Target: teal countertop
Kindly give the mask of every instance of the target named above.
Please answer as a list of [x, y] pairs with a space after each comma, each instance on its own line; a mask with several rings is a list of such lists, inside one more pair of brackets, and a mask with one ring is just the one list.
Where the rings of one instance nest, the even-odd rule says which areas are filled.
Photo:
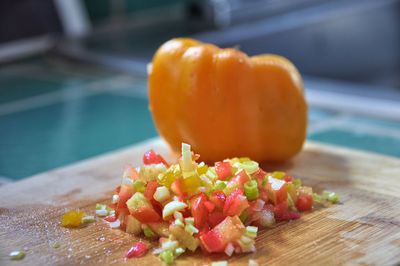
[[[144, 78], [64, 61], [50, 56], [45, 56], [16, 63], [0, 66], [0, 181], [6, 182], [23, 178], [44, 171], [127, 146], [157, 135], [150, 116], [146, 94], [146, 82]], [[311, 107], [309, 114], [309, 128], [308, 139], [338, 145], [400, 157], [400, 123], [363, 117], [345, 113], [328, 111]]]

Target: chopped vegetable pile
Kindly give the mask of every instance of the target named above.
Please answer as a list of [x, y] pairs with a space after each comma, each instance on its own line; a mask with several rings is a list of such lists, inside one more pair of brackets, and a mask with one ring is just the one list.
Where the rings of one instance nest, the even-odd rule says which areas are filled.
[[[177, 164], [170, 165], [158, 154], [151, 150], [145, 153], [143, 159], [144, 165], [137, 168], [129, 166], [125, 169], [122, 179], [122, 184], [116, 189], [110, 206], [96, 205], [97, 216], [105, 216], [104, 220], [113, 228], [119, 228], [137, 236], [142, 235], [150, 239], [159, 239], [160, 245], [155, 251], [164, 263], [171, 264], [180, 255], [188, 251], [194, 251], [200, 248], [209, 253], [226, 253], [229, 257], [234, 253], [255, 252], [255, 241], [259, 228], [271, 227], [277, 222], [301, 218], [299, 213], [312, 210], [314, 203], [325, 204], [338, 202], [338, 195], [332, 192], [325, 192], [320, 195], [313, 192], [311, 187], [303, 186], [300, 180], [283, 172], [267, 173], [260, 168], [258, 163], [247, 158], [235, 158], [217, 162], [211, 167], [202, 162], [198, 163], [199, 156], [192, 153], [189, 144], [182, 144], [182, 155]], [[143, 242], [136, 242], [126, 255], [127, 258], [141, 256], [149, 249]]]

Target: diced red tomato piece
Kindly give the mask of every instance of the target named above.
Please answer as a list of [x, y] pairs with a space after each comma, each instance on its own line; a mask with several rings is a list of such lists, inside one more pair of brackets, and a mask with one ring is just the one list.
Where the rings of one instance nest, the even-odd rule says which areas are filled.
[[163, 205], [159, 202], [154, 199], [153, 199], [151, 200], [150, 201], [150, 202], [154, 209], [160, 216], [162, 215]]
[[122, 185], [120, 189], [118, 202], [117, 203], [116, 208], [116, 212], [118, 212], [122, 209], [127, 208], [126, 204], [127, 200], [128, 200], [132, 197], [133, 193], [133, 187], [131, 186]]
[[132, 197], [134, 191], [132, 186], [130, 186], [122, 185], [120, 189], [118, 200], [118, 204], [122, 204], [126, 203], [126, 201]]
[[171, 185], [171, 190], [176, 194], [181, 197], [183, 197], [185, 194], [183, 187], [183, 183], [182, 179], [178, 179], [174, 181]]
[[261, 180], [262, 181], [266, 175], [267, 174], [264, 170], [263, 171], [260, 167], [256, 172], [251, 175], [257, 179], [257, 180]]
[[250, 178], [244, 170], [242, 170], [232, 178], [229, 182], [229, 183], [233, 183], [238, 185], [241, 189], [245, 183], [250, 180]]
[[223, 210], [223, 214], [227, 216], [231, 216], [240, 215], [242, 211], [248, 207], [249, 207], [249, 204], [246, 197], [243, 194], [243, 190], [239, 188], [238, 188], [227, 197], [224, 206]]
[[227, 217], [220, 211], [216, 211], [211, 213], [210, 213], [208, 218], [209, 224], [212, 228], [213, 228], [224, 220]]
[[285, 181], [277, 179], [270, 177], [267, 184], [268, 198], [270, 200], [276, 205], [287, 200], [287, 184]]
[[300, 213], [291, 211], [288, 212], [289, 215], [289, 219], [292, 220], [299, 219], [301, 217]]
[[227, 184], [227, 188], [238, 188], [243, 189], [245, 183], [250, 180], [250, 178], [244, 170], [243, 170], [238, 173], [231, 179], [229, 180]]
[[163, 236], [167, 237], [170, 235], [169, 228], [169, 223], [165, 222], [159, 222], [155, 223], [151, 223], [147, 224], [153, 232], [154, 232], [159, 236]]
[[139, 179], [139, 174], [136, 170], [135, 168], [130, 165], [127, 165], [124, 171], [124, 176], [131, 178], [132, 180], [136, 180]]
[[129, 211], [127, 207], [125, 208], [120, 209], [117, 213], [116, 211], [116, 217], [121, 221], [123, 220], [125, 215], [129, 214]]
[[265, 188], [260, 188], [262, 189], [259, 189], [259, 198], [266, 202], [268, 201], [268, 194], [267, 190], [263, 189]]
[[224, 215], [228, 216], [230, 214], [235, 212], [239, 205], [239, 201], [235, 199], [241, 194], [242, 196], [243, 194], [244, 193], [240, 193], [240, 189], [237, 189], [227, 197], [224, 206], [223, 211]]
[[168, 164], [162, 156], [157, 153], [153, 150], [151, 149], [144, 154], [143, 159], [143, 163], [146, 165], [154, 164], [158, 164], [162, 163], [167, 166], [168, 166]]
[[215, 163], [215, 170], [220, 180], [225, 180], [232, 175], [232, 167], [229, 162], [224, 162], [220, 161]]
[[105, 221], [110, 222], [115, 222], [117, 219], [116, 215], [114, 214], [107, 216], [104, 218]]
[[148, 223], [152, 223], [160, 221], [161, 219], [160, 215], [151, 207], [144, 207], [131, 211], [131, 214], [139, 221], [146, 224]]
[[[192, 217], [192, 214], [190, 209], [188, 208], [183, 209], [185, 210], [180, 211], [185, 218], [188, 217]], [[184, 200], [181, 199], [179, 200], [184, 202]]]
[[200, 236], [209, 232], [211, 228], [209, 224], [210, 223], [206, 223], [204, 226], [199, 229], [199, 232], [197, 236], [200, 237]]
[[119, 210], [119, 212], [116, 212], [116, 216], [120, 222], [120, 228], [123, 230], [125, 230], [126, 225], [126, 221], [128, 214], [129, 216], [129, 212], [128, 208], [123, 209]]
[[193, 204], [191, 210], [192, 215], [194, 218], [194, 224], [196, 228], [201, 228], [206, 222], [208, 214], [208, 211], [205, 205], [207, 201], [207, 196], [203, 193], [201, 193], [194, 199]]
[[212, 212], [215, 208], [215, 204], [210, 201], [206, 201], [205, 203], [204, 201], [204, 206], [205, 206], [208, 212]]
[[145, 187], [144, 195], [147, 199], [152, 200], [153, 198], [153, 196], [156, 190], [159, 185], [157, 181], [154, 180], [152, 181], [147, 182], [146, 189]]
[[226, 198], [225, 194], [221, 191], [219, 190], [217, 190], [213, 192], [210, 197], [210, 201], [215, 204], [216, 209], [221, 210], [222, 210], [225, 203]]
[[294, 180], [293, 176], [289, 175], [286, 174], [283, 178], [284, 181], [288, 182], [292, 182]]
[[298, 219], [302, 216], [299, 213], [291, 211], [288, 211], [284, 213], [279, 217], [278, 216], [277, 221], [285, 221]]
[[147, 245], [142, 242], [137, 242], [132, 246], [126, 254], [125, 257], [127, 258], [138, 257], [142, 256], [147, 253], [148, 249]]
[[228, 243], [237, 241], [245, 232], [245, 228], [238, 216], [234, 216], [232, 217], [228, 216], [221, 222], [210, 231], [214, 231], [217, 235], [220, 235], [222, 243], [226, 246]]
[[289, 220], [298, 219], [300, 218], [300, 214], [296, 212], [290, 211], [289, 212], [287, 201], [285, 201], [278, 204], [274, 207], [274, 215], [276, 220], [279, 221], [285, 221]]
[[210, 231], [200, 236], [200, 239], [203, 246], [209, 253], [214, 253], [223, 252], [225, 248], [226, 244], [222, 241], [222, 239], [221, 235], [213, 230]]
[[253, 200], [255, 201], [250, 201], [249, 204], [250, 208], [249, 209], [253, 211], [261, 211], [263, 208], [264, 210], [265, 202], [257, 200]]
[[297, 209], [297, 210], [302, 211], [307, 211], [312, 209], [313, 205], [313, 199], [311, 195], [304, 194], [300, 194], [302, 195], [299, 195], [296, 201], [295, 205]]
[[288, 205], [287, 201], [283, 201], [274, 206], [274, 214], [275, 218], [277, 221], [281, 221], [288, 220]]

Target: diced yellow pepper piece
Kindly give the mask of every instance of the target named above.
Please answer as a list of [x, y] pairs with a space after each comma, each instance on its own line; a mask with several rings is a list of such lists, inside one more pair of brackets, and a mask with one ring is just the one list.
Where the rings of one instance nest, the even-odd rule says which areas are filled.
[[85, 213], [80, 211], [72, 210], [73, 211], [69, 211], [64, 214], [61, 220], [61, 225], [64, 227], [68, 227], [70, 228], [74, 227], [78, 227], [82, 225], [82, 219], [85, 215]]

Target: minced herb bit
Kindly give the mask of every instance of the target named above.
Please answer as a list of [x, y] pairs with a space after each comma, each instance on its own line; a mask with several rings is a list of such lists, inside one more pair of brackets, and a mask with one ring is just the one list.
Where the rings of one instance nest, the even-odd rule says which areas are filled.
[[9, 256], [11, 260], [22, 260], [25, 256], [26, 255], [25, 252], [21, 251], [14, 251], [10, 253]]

